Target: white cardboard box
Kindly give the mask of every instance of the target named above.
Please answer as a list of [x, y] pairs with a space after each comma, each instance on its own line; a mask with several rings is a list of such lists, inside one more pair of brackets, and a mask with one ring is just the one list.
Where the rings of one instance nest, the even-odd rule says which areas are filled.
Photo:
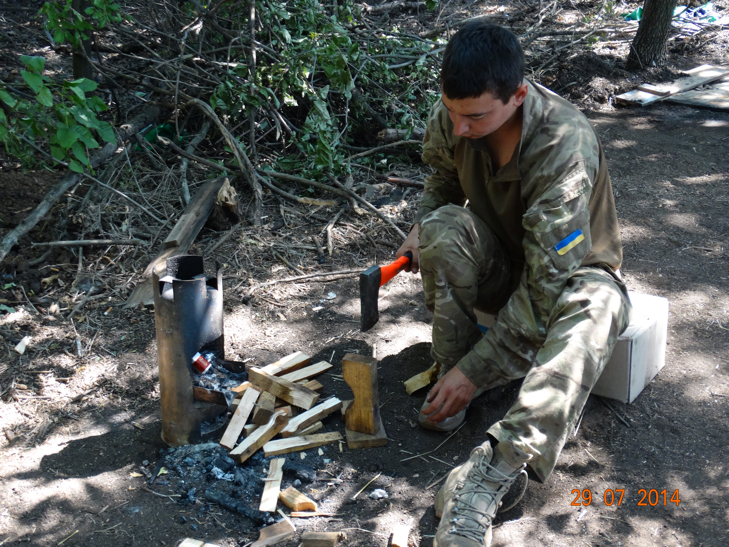
[[665, 364], [665, 357], [669, 303], [666, 298], [634, 293], [629, 293], [633, 309], [630, 324], [616, 344], [610, 359], [593, 389], [592, 394], [620, 401], [624, 403], [631, 403], [651, 381]]

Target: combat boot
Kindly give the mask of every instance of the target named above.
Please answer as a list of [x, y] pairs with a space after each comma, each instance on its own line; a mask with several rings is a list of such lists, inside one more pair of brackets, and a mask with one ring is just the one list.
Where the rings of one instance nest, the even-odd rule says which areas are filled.
[[[436, 496], [435, 505], [436, 516], [441, 518], [434, 542], [434, 547], [490, 547], [492, 532], [491, 524], [503, 497], [517, 478], [525, 478], [525, 463], [514, 465], [505, 460], [499, 445], [495, 454], [489, 442], [473, 450], [467, 462], [451, 471], [445, 483]], [[531, 456], [518, 451], [516, 455], [527, 461]], [[515, 454], [511, 448], [512, 460]], [[525, 482], [521, 494], [526, 488]]]

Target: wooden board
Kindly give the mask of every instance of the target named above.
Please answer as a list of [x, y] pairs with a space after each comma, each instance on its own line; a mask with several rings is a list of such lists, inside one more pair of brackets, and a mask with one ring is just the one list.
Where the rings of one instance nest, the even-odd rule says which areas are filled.
[[324, 386], [321, 383], [316, 380], [309, 380], [307, 381], [297, 382], [304, 387], [313, 391], [317, 391], [322, 390]]
[[688, 77], [678, 79], [674, 81], [658, 84], [642, 84], [637, 87], [638, 90], [644, 91], [665, 97], [666, 96], [673, 95], [684, 92], [717, 80], [729, 74], [729, 69], [710, 65], [703, 65], [684, 72]]
[[621, 104], [645, 106], [664, 99], [665, 97], [636, 89], [619, 95], [615, 96], [615, 101]]
[[275, 395], [267, 391], [262, 391], [261, 395], [258, 399], [256, 406], [253, 412], [252, 422], [257, 425], [263, 425], [268, 422], [268, 421], [275, 410]]
[[283, 467], [285, 462], [285, 458], [271, 459], [268, 474], [261, 499], [259, 510], [266, 512], [275, 512], [279, 496], [281, 483], [283, 475]]
[[292, 437], [285, 439], [279, 439], [267, 442], [263, 447], [265, 457], [269, 457], [312, 448], [342, 440], [342, 435], [338, 432], [330, 432], [311, 435]]
[[310, 379], [331, 369], [334, 366], [324, 360], [317, 363], [280, 376], [287, 380], [297, 383], [301, 381]]
[[711, 109], [720, 110], [729, 110], [729, 82], [721, 82], [704, 89], [684, 92], [667, 98], [666, 102]]
[[306, 436], [311, 435], [323, 428], [323, 424], [320, 420], [307, 428], [303, 430], [299, 433], [299, 436]]
[[350, 430], [375, 436], [380, 426], [377, 366], [378, 360], [357, 354], [346, 354], [342, 360], [343, 377], [354, 393], [354, 400], [347, 410], [345, 416], [346, 427]]
[[194, 196], [183, 213], [183, 217], [188, 214], [195, 214], [195, 223], [189, 224], [181, 218], [177, 224], [183, 223], [186, 227], [184, 232], [177, 246], [168, 248], [163, 244], [161, 250], [158, 254], [146, 268], [142, 276], [143, 280], [135, 287], [123, 308], [134, 308], [141, 303], [147, 306], [153, 306], [154, 298], [152, 283], [152, 272], [157, 265], [165, 265], [157, 270], [160, 278], [166, 275], [166, 259], [181, 255], [187, 252], [205, 223], [213, 207], [217, 194], [227, 179], [227, 177], [220, 177], [206, 183]]
[[211, 403], [222, 406], [228, 406], [228, 402], [224, 394], [221, 392], [197, 386], [193, 386], [193, 399], [199, 401]]
[[333, 397], [290, 420], [288, 425], [281, 431], [281, 437], [285, 438], [297, 435], [312, 424], [318, 421], [323, 417], [328, 415], [342, 408], [342, 402], [339, 398]]
[[416, 391], [425, 387], [436, 381], [438, 375], [440, 370], [440, 363], [435, 362], [430, 368], [412, 377], [404, 382], [405, 388], [408, 395], [410, 395]]
[[254, 388], [250, 388], [245, 391], [243, 395], [219, 444], [229, 450], [233, 449], [240, 435], [261, 392]]
[[249, 381], [263, 390], [269, 392], [291, 404], [308, 410], [317, 403], [320, 397], [318, 393], [284, 379], [267, 374], [263, 369], [257, 369], [253, 368], [249, 370]]
[[250, 435], [243, 440], [234, 450], [230, 452], [230, 457], [242, 464], [259, 449], [263, 446], [281, 430], [285, 427], [289, 419], [282, 411], [274, 413], [269, 422], [265, 425], [260, 427]]
[[299, 351], [289, 355], [272, 364], [267, 365], [261, 369], [264, 372], [273, 376], [289, 373], [304, 367], [311, 363], [311, 357]]
[[347, 448], [354, 449], [367, 448], [383, 446], [387, 445], [387, 436], [380, 416], [378, 414], [379, 424], [378, 432], [374, 435], [370, 435], [346, 429]]
[[316, 503], [292, 486], [280, 492], [279, 497], [285, 505], [294, 511], [317, 511], [317, 507]]
[[257, 541], [250, 545], [250, 547], [268, 547], [276, 544], [296, 534], [296, 531], [289, 520], [283, 520], [279, 522], [261, 529], [260, 528], [259, 538]]

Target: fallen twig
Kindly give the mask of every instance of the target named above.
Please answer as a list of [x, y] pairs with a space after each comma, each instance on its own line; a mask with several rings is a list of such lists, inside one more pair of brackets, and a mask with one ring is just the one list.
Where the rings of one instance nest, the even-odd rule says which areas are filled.
[[598, 397], [598, 400], [600, 400], [602, 404], [606, 406], [625, 426], [629, 428], [631, 427], [629, 423], [608, 403], [602, 397]]
[[107, 245], [125, 245], [134, 246], [146, 243], [140, 239], [124, 240], [97, 239], [99, 240], [73, 240], [31, 243], [31, 247], [75, 247], [84, 246]]

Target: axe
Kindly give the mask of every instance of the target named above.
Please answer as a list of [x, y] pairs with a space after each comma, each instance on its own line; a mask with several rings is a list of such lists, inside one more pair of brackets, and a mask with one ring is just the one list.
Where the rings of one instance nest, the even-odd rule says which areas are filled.
[[379, 288], [390, 280], [412, 262], [412, 253], [409, 251], [389, 265], [383, 266], [372, 266], [360, 274], [361, 319], [361, 331], [364, 332], [373, 327], [379, 320], [378, 302]]

